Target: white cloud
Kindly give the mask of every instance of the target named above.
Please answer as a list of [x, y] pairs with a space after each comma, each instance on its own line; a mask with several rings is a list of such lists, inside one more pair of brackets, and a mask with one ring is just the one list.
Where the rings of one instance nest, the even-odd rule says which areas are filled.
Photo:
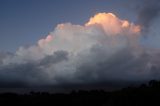
[[[90, 19], [84, 26], [80, 25], [74, 25], [70, 23], [60, 24], [45, 38], [38, 41], [37, 44], [27, 48], [23, 47], [20, 47], [13, 56], [9, 56], [5, 58], [1, 58], [2, 62], [0, 69], [0, 76], [8, 76], [6, 75], [9, 71], [8, 77], [10, 77], [16, 81], [18, 80], [24, 83], [31, 84], [38, 84], [43, 85], [49, 84], [74, 83], [84, 83], [104, 81], [116, 81], [123, 80], [127, 81], [134, 80], [144, 80], [152, 78], [157, 71], [153, 71], [153, 68], [159, 69], [159, 66], [154, 64], [160, 64], [156, 61], [152, 61], [160, 54], [159, 50], [154, 56], [152, 52], [147, 51], [151, 51], [142, 47], [140, 41], [140, 26], [133, 24], [126, 20], [122, 20], [113, 14], [109, 13], [99, 13]], [[11, 67], [9, 69], [6, 67]], [[7, 70], [7, 73], [4, 71]]]

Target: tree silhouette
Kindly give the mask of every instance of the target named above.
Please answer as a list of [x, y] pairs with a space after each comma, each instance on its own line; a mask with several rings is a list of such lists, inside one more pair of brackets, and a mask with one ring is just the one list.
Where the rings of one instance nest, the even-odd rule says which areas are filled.
[[1, 93], [0, 96], [0, 104], [1, 106], [8, 105], [45, 105], [64, 106], [147, 106], [145, 105], [152, 106], [160, 106], [160, 81], [152, 80], [147, 84], [143, 84], [138, 87], [128, 87], [120, 90], [109, 92], [102, 90], [92, 90], [84, 91], [86, 90], [73, 91], [69, 93], [54, 93], [54, 94], [46, 92], [35, 92], [33, 91], [28, 94], [5, 93]]

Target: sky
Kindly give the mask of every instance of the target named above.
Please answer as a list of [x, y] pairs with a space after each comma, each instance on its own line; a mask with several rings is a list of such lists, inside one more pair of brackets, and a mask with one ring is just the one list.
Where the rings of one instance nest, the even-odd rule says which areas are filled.
[[122, 1], [114, 0], [36, 0], [0, 0], [0, 88], [26, 87], [63, 86], [79, 85], [84, 86], [92, 84], [97, 87], [98, 85], [110, 87], [114, 85], [121, 86], [144, 82], [154, 79], [159, 81], [160, 75], [160, 58], [159, 60], [160, 52], [160, 42], [159, 44], [160, 37], [159, 33], [160, 21], [160, 4], [159, 0], [120, 0]]
[[69, 22], [82, 25], [83, 23], [87, 22], [90, 17], [99, 12], [113, 12], [119, 16], [120, 17], [128, 19], [132, 21], [136, 20], [133, 17], [132, 13], [129, 13], [128, 9], [124, 8], [127, 7], [131, 7], [126, 3], [130, 1], [126, 0], [121, 1], [123, 2], [119, 2], [116, 0], [71, 0], [67, 1], [61, 0], [26, 0], [0, 0], [0, 32], [0, 50], [8, 51], [12, 52], [16, 50], [19, 46], [24, 45], [28, 46], [29, 45], [33, 44], [41, 38], [46, 36], [48, 33], [52, 31], [57, 24], [62, 23]]

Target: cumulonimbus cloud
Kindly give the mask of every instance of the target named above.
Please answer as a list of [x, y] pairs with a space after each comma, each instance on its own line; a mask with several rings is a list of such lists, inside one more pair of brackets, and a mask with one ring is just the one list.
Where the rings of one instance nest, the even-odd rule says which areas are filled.
[[158, 69], [160, 69], [159, 60], [157, 57], [160, 55], [160, 51], [149, 48], [144, 47], [141, 42], [141, 26], [137, 25], [126, 20], [119, 19], [117, 16], [112, 13], [98, 13], [93, 17], [84, 25], [74, 25], [70, 23], [59, 24], [47, 37], [38, 41], [37, 44], [26, 48], [22, 46], [17, 50], [15, 54], [5, 54], [5, 56], [0, 57], [0, 80], [2, 84], [9, 83], [18, 83], [27, 85], [31, 86], [38, 85], [54, 85], [67, 83], [72, 84], [78, 84], [111, 81], [142, 81], [151, 79], [155, 78], [159, 78], [160, 73], [159, 73]]

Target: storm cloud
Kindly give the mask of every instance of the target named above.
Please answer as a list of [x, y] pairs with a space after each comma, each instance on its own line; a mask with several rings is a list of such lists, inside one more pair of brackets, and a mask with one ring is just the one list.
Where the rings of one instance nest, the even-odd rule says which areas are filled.
[[[129, 81], [133, 82], [140, 81], [146, 81], [152, 79], [158, 79], [160, 75], [159, 71], [160, 67], [160, 58], [159, 60], [160, 53], [159, 49], [150, 47], [149, 48], [143, 45], [144, 42], [147, 42], [146, 39], [143, 39], [141, 31], [141, 26], [130, 22], [129, 21], [120, 19], [115, 15], [111, 13], [99, 13], [94, 16], [84, 25], [74, 25], [70, 23], [59, 24], [47, 37], [38, 41], [35, 45], [28, 47], [21, 47], [17, 50], [15, 54], [3, 53], [0, 54], [0, 86], [14, 86], [12, 85], [20, 86], [39, 86], [50, 85], [73, 84], [82, 84], [91, 83], [108, 82]], [[148, 21], [153, 17], [147, 16]], [[157, 12], [152, 14], [153, 15], [157, 15]], [[150, 25], [145, 22], [143, 23]]]

